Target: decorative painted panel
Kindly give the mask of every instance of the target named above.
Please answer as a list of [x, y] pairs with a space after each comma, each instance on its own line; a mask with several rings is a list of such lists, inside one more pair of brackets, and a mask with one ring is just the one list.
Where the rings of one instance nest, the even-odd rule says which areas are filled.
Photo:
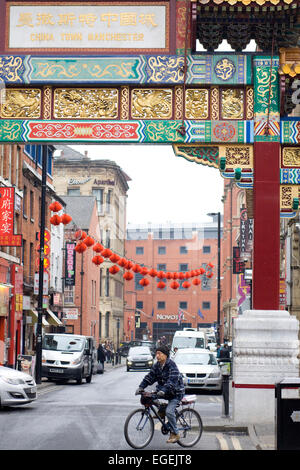
[[2, 118], [16, 119], [23, 118], [29, 118], [33, 119], [36, 118], [40, 118], [41, 114], [41, 90], [29, 88], [25, 89], [19, 88], [12, 89], [1, 89], [1, 107], [0, 114]]
[[190, 143], [197, 142], [212, 143], [216, 142], [229, 143], [253, 143], [253, 123], [249, 121], [184, 121], [185, 129], [184, 136], [179, 131], [182, 125], [182, 120], [140, 120], [112, 121], [104, 120], [99, 122], [79, 119], [75, 121], [69, 120], [64, 121], [60, 120], [0, 120], [0, 142], [47, 142], [51, 141], [60, 142], [109, 142], [170, 143], [181, 142]]
[[209, 115], [209, 93], [207, 89], [187, 89], [185, 96], [185, 115], [186, 119], [200, 119], [198, 120], [208, 119]]
[[118, 89], [110, 88], [103, 89], [99, 88], [90, 89], [88, 88], [59, 88], [54, 90], [54, 118], [61, 119], [118, 119]]
[[[0, 81], [10, 84], [39, 84], [43, 85], [56, 84], [67, 84], [71, 86], [78, 83], [83, 84], [139, 84], [183, 84], [184, 78], [183, 68], [184, 56], [165, 55], [145, 56], [147, 55], [127, 56], [55, 56], [3, 55], [0, 58]], [[186, 83], [194, 85], [252, 85], [252, 73], [251, 56], [242, 54], [224, 55], [201, 55], [187, 55], [188, 67]]]
[[221, 119], [243, 119], [244, 115], [244, 91], [240, 89], [232, 89], [223, 89], [221, 95]]
[[292, 144], [300, 144], [300, 119], [298, 118], [299, 119], [283, 120], [281, 122], [281, 143]]
[[160, 88], [150, 89], [139, 88], [137, 89], [133, 89], [131, 93], [131, 117], [139, 119], [168, 119], [172, 118], [172, 89], [158, 89]]

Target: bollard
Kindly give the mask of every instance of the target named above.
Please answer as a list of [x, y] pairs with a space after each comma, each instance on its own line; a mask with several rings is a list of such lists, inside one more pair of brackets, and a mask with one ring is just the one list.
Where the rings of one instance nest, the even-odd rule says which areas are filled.
[[220, 366], [222, 375], [222, 394], [223, 398], [222, 409], [222, 414], [225, 418], [229, 416], [229, 387], [230, 367], [230, 362], [223, 362], [225, 363], [219, 362]]

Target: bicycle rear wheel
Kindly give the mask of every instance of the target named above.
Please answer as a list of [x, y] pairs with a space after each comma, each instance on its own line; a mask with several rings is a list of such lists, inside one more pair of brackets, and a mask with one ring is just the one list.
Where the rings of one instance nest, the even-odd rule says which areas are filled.
[[137, 449], [141, 449], [145, 447], [149, 444], [152, 439], [154, 432], [154, 425], [153, 418], [147, 412], [144, 408], [140, 409], [137, 409], [131, 412], [128, 416], [125, 422], [124, 428], [124, 432], [125, 438], [127, 442], [132, 448]]
[[191, 408], [184, 408], [178, 413], [177, 422], [178, 433], [180, 434], [180, 439], [178, 442], [179, 445], [183, 447], [191, 447], [195, 445], [200, 439], [203, 431], [203, 426], [201, 418], [197, 411]]

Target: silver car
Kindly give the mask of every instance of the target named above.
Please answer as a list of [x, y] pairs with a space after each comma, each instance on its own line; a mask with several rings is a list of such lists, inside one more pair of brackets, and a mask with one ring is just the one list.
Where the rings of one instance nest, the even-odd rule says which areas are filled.
[[215, 390], [222, 391], [222, 378], [221, 371], [214, 354], [210, 350], [195, 348], [189, 348], [187, 349], [179, 349], [176, 353], [173, 359], [175, 362], [183, 378], [183, 381], [186, 389], [192, 389]]
[[17, 370], [2, 366], [0, 366], [0, 406], [13, 406], [26, 404], [36, 400], [37, 396], [37, 389], [35, 381], [32, 376], [23, 372]]
[[137, 346], [139, 347], [134, 347], [130, 348], [128, 354], [126, 362], [127, 367], [127, 371], [130, 371], [132, 369], [150, 369], [152, 366], [154, 361], [149, 347]]

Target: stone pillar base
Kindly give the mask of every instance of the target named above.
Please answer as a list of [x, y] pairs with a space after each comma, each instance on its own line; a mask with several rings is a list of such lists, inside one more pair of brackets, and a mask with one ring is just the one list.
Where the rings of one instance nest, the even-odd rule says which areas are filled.
[[298, 337], [299, 323], [296, 317], [290, 315], [288, 311], [266, 310], [249, 310], [234, 320], [233, 325], [233, 418], [235, 422], [248, 424], [269, 423], [275, 423], [275, 384], [286, 378], [299, 377], [299, 362], [297, 358], [299, 350], [299, 342]]

